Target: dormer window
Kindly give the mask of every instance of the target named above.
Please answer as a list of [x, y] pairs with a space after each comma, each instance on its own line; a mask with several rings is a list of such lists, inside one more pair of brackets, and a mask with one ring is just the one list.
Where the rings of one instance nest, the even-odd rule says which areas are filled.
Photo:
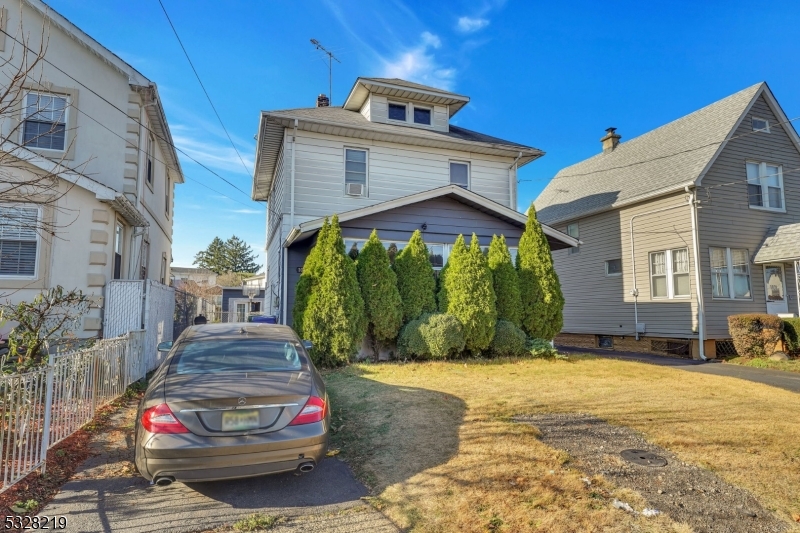
[[388, 108], [388, 119], [406, 122], [406, 104], [389, 103]]
[[427, 125], [431, 125], [431, 110], [427, 108], [414, 107], [414, 122], [417, 124]]

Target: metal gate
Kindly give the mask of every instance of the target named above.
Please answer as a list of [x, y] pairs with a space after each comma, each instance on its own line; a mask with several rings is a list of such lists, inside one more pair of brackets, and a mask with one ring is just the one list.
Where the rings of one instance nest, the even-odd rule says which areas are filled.
[[104, 322], [103, 335], [106, 339], [126, 334], [130, 331], [142, 329], [143, 316], [142, 312], [144, 296], [144, 280], [113, 280], [108, 282], [105, 289]]
[[147, 286], [144, 310], [144, 320], [146, 333], [145, 342], [145, 354], [147, 371], [155, 369], [163, 359], [163, 354], [157, 351], [157, 345], [162, 342], [173, 340], [173, 324], [175, 308], [175, 289], [152, 280], [147, 280]]

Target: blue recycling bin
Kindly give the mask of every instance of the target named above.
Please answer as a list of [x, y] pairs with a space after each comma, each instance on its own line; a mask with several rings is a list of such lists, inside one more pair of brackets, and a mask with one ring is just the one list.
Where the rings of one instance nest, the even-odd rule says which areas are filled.
[[254, 315], [249, 317], [249, 321], [254, 323], [258, 323], [277, 324], [277, 317], [272, 315]]

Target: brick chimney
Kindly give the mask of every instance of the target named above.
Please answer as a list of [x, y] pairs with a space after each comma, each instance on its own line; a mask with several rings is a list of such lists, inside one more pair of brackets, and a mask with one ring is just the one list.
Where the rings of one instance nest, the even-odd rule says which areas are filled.
[[317, 98], [316, 103], [316, 107], [327, 107], [330, 105], [329, 98], [324, 94], [320, 94]]
[[603, 153], [608, 153], [612, 151], [616, 148], [619, 143], [621, 136], [615, 133], [616, 129], [617, 128], [611, 127], [606, 129], [606, 135], [601, 139], [603, 151]]

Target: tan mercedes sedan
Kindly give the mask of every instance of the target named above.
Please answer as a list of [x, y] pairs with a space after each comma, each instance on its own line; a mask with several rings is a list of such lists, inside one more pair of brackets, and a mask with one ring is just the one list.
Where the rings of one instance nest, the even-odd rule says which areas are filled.
[[168, 485], [174, 481], [193, 482], [249, 477], [289, 471], [310, 472], [325, 456], [329, 439], [330, 409], [324, 383], [307, 354], [308, 343], [301, 341], [292, 329], [286, 326], [254, 323], [226, 323], [190, 326], [174, 343], [161, 343], [158, 350], [169, 353], [152, 378], [138, 410], [135, 443], [135, 463], [140, 473], [153, 484]]

